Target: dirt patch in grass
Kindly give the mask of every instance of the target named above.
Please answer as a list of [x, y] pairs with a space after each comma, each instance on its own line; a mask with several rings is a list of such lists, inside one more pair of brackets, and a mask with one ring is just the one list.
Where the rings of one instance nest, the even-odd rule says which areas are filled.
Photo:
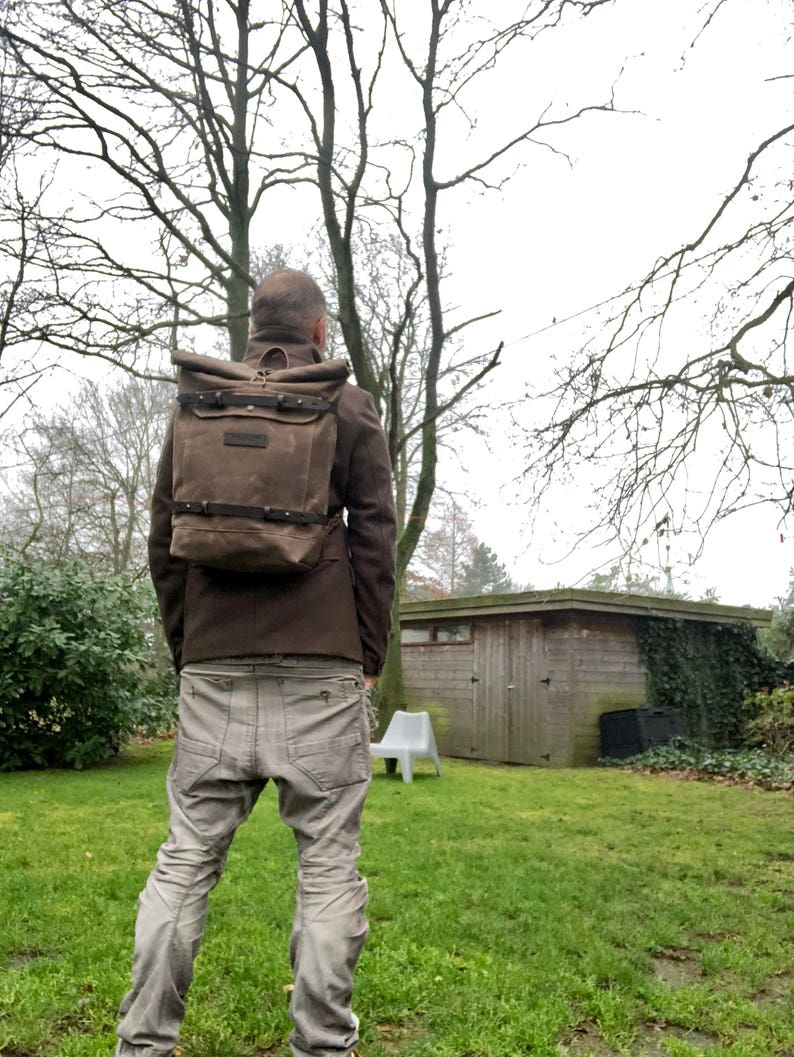
[[[7, 967], [13, 970], [20, 970], [24, 968], [36, 959], [44, 956], [46, 952], [33, 948], [19, 948], [8, 953], [6, 957]], [[5, 1051], [3, 1051], [2, 1057], [6, 1057]]]
[[[710, 1033], [687, 1029], [677, 1025], [672, 1025], [661, 1022], [649, 1022], [639, 1026], [637, 1039], [631, 1050], [633, 1057], [669, 1057], [669, 1051], [664, 1045], [667, 1040], [674, 1039], [685, 1041], [697, 1051], [718, 1043], [718, 1037]], [[583, 1022], [570, 1032], [557, 1046], [559, 1057], [617, 1057], [617, 1052], [602, 1039], [595, 1026], [589, 1022]]]
[[763, 988], [752, 997], [751, 1001], [758, 1009], [770, 1008], [794, 995], [794, 972], [788, 971], [769, 978]]
[[687, 986], [698, 982], [701, 978], [702, 974], [697, 952], [686, 948], [673, 948], [652, 959], [654, 977], [669, 987], [677, 988]]
[[595, 1026], [589, 1022], [583, 1022], [573, 1029], [557, 1047], [560, 1057], [616, 1057], [616, 1051], [606, 1044], [599, 1034]]
[[426, 1034], [426, 1028], [421, 1022], [414, 1020], [396, 1022], [388, 1022], [376, 1025], [375, 1029], [378, 1035], [382, 1049], [387, 1054], [397, 1054], [405, 1042], [417, 1040]]
[[718, 1043], [719, 1039], [713, 1034], [685, 1028], [675, 1025], [653, 1022], [641, 1026], [636, 1044], [636, 1057], [669, 1057], [669, 1050], [663, 1045], [665, 1041], [674, 1038], [686, 1042], [697, 1051]]

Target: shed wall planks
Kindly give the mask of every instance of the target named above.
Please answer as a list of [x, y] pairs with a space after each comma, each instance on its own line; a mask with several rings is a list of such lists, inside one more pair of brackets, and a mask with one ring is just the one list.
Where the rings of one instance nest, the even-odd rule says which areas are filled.
[[407, 644], [402, 648], [408, 707], [430, 711], [439, 750], [446, 755], [545, 766], [577, 766], [595, 762], [600, 754], [598, 719], [602, 712], [641, 705], [645, 689], [645, 674], [636, 645], [635, 617], [610, 613], [574, 612], [528, 617], [509, 616], [471, 618], [472, 641], [467, 643]]
[[661, 616], [701, 622], [732, 624], [742, 620], [766, 627], [772, 617], [768, 611], [572, 589], [547, 591], [405, 604], [401, 619], [404, 627], [469, 624], [473, 636], [469, 643], [404, 644], [403, 657], [408, 706], [430, 711], [440, 751], [449, 755], [553, 766], [575, 766], [595, 762], [600, 753], [599, 716], [605, 712], [641, 706], [644, 702], [646, 674], [639, 658], [635, 629], [640, 621]]

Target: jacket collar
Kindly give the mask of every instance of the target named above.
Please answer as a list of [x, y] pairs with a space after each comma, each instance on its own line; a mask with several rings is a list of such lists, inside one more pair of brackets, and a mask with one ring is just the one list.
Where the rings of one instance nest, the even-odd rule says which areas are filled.
[[268, 326], [250, 336], [244, 356], [244, 363], [256, 368], [262, 356], [273, 348], [283, 348], [287, 355], [289, 366], [303, 365], [322, 362], [322, 356], [316, 346], [308, 339], [307, 335], [296, 329], [279, 326]]

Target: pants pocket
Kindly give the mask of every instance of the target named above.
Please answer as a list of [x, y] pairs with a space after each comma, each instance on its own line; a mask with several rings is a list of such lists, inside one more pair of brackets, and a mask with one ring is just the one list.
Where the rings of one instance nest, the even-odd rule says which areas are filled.
[[318, 676], [314, 677], [294, 676], [279, 679], [284, 706], [289, 761], [311, 779], [321, 789], [327, 791], [367, 781], [370, 775], [368, 735], [363, 682], [356, 676]]
[[188, 793], [219, 762], [228, 727], [232, 687], [232, 678], [224, 675], [205, 673], [193, 669], [183, 670], [180, 685], [179, 718], [172, 773], [178, 789]]
[[172, 776], [179, 792], [190, 793], [196, 786], [217, 764], [220, 758], [220, 747], [211, 745], [200, 741], [195, 741], [178, 732], [176, 740], [174, 760], [172, 767]]

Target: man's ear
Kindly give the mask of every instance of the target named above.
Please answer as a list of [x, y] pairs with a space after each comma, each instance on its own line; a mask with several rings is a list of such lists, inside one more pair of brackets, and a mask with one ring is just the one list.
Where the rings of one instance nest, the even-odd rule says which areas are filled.
[[312, 341], [321, 352], [325, 352], [327, 333], [327, 317], [324, 315], [315, 323], [311, 335]]

